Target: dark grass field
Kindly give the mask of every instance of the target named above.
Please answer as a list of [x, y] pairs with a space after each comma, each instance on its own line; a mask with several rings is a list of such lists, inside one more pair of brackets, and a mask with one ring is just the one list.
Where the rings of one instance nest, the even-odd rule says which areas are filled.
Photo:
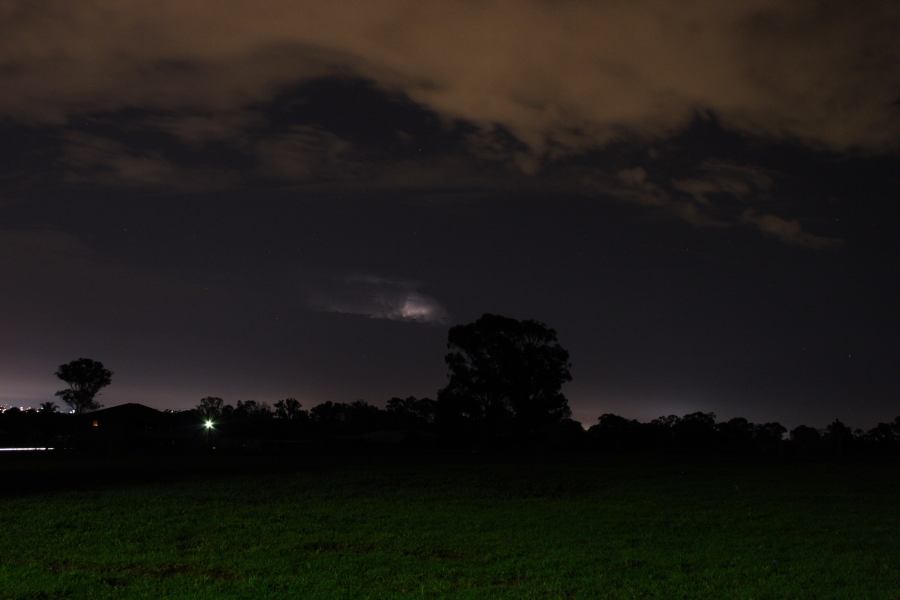
[[814, 598], [900, 598], [900, 471], [897, 464], [738, 464], [650, 460], [598, 459], [527, 464], [363, 459], [308, 462], [261, 458], [68, 459], [57, 457], [4, 457], [0, 467], [0, 598]]

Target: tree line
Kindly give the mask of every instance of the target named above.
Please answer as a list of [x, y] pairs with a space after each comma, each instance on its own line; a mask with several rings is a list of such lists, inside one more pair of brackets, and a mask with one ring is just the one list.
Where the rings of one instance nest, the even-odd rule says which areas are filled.
[[[183, 421], [205, 424], [206, 438], [220, 443], [244, 439], [296, 440], [301, 439], [389, 439], [476, 449], [546, 447], [570, 450], [599, 450], [607, 452], [680, 451], [813, 456], [826, 454], [840, 456], [858, 453], [900, 454], [900, 417], [866, 431], [853, 430], [837, 419], [821, 431], [803, 424], [789, 431], [777, 422], [755, 424], [741, 417], [719, 422], [713, 413], [695, 412], [681, 416], [669, 415], [645, 422], [605, 413], [585, 431], [572, 417], [562, 386], [572, 379], [568, 352], [559, 344], [555, 330], [540, 322], [487, 314], [472, 323], [454, 326], [449, 331], [445, 360], [449, 379], [435, 398], [391, 397], [383, 408], [360, 400], [351, 403], [325, 402], [307, 409], [295, 398], [284, 398], [271, 405], [246, 399], [232, 405], [215, 396], [203, 397]], [[56, 393], [78, 416], [100, 407], [96, 396], [111, 383], [113, 373], [96, 360], [81, 358], [61, 366], [55, 374], [68, 386]], [[16, 417], [14, 410], [0, 414], [0, 431]], [[56, 403], [43, 403], [38, 414], [56, 413]]]
[[530, 443], [570, 450], [595, 450], [614, 453], [670, 451], [709, 452], [744, 455], [842, 456], [857, 454], [900, 454], [900, 416], [889, 423], [881, 423], [868, 430], [852, 429], [837, 418], [821, 430], [803, 424], [789, 430], [778, 422], [754, 423], [742, 417], [719, 421], [713, 412], [695, 412], [680, 416], [668, 415], [644, 422], [609, 413], [601, 415], [596, 422], [585, 430], [580, 423], [566, 418], [544, 425], [526, 437], [518, 436], [513, 428], [494, 430], [489, 438], [481, 437], [478, 430], [458, 428], [458, 415], [451, 413], [449, 419], [441, 413], [440, 402], [425, 397], [390, 398], [383, 408], [360, 400], [349, 403], [324, 402], [307, 410], [294, 398], [282, 399], [273, 405], [241, 400], [233, 407], [217, 397], [202, 398], [196, 410], [201, 419], [210, 420], [217, 427], [261, 435], [278, 431], [292, 431], [309, 437], [348, 436], [365, 436], [380, 432], [401, 431], [427, 439], [462, 442], [482, 449], [516, 447]]

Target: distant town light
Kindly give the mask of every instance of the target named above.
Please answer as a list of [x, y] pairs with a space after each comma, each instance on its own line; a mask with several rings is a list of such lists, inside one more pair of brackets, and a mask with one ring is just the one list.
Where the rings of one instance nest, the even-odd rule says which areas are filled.
[[214, 424], [213, 420], [209, 419], [206, 419], [204, 423], [204, 428], [208, 431], [214, 428]]

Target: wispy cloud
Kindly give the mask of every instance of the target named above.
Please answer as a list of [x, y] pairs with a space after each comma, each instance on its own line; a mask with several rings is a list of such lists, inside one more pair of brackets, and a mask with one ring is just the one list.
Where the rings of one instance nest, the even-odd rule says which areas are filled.
[[592, 181], [595, 190], [625, 201], [664, 211], [696, 227], [728, 227], [741, 226], [753, 228], [784, 243], [816, 249], [834, 248], [842, 244], [840, 239], [817, 235], [805, 230], [799, 220], [776, 215], [756, 208], [764, 200], [769, 200], [774, 183], [773, 174], [752, 165], [742, 165], [721, 161], [707, 160], [700, 165], [695, 175], [687, 178], [653, 180], [646, 167], [638, 166], [618, 170], [613, 178], [594, 177]]
[[797, 220], [783, 218], [773, 214], [761, 213], [751, 209], [741, 214], [741, 222], [747, 225], [755, 227], [764, 234], [775, 237], [784, 243], [818, 249], [838, 247], [843, 243], [840, 239], [816, 235], [805, 231]]
[[673, 188], [688, 195], [701, 205], [709, 205], [717, 194], [737, 198], [746, 198], [758, 192], [768, 190], [773, 184], [772, 176], [764, 170], [750, 165], [740, 165], [723, 161], [707, 160], [700, 167], [700, 172], [695, 176], [683, 179], [677, 179], [672, 181]]
[[617, 171], [616, 176], [617, 182], [606, 191], [614, 196], [627, 201], [664, 210], [693, 225], [701, 227], [722, 226], [728, 224], [714, 216], [711, 212], [688, 200], [675, 197], [668, 191], [658, 184], [651, 181], [648, 172], [642, 167], [633, 167]]
[[169, 114], [144, 118], [140, 123], [148, 128], [160, 130], [188, 144], [197, 145], [215, 142], [241, 142], [248, 130], [263, 125], [264, 121], [263, 117], [252, 109], [246, 109], [237, 111], [205, 112], [187, 112], [183, 114]]
[[155, 188], [180, 191], [203, 191], [228, 187], [238, 181], [238, 174], [216, 168], [192, 167], [173, 161], [160, 152], [135, 150], [116, 140], [103, 136], [81, 133], [70, 133], [65, 138], [63, 160], [67, 180], [71, 182], [97, 184], [126, 187]]

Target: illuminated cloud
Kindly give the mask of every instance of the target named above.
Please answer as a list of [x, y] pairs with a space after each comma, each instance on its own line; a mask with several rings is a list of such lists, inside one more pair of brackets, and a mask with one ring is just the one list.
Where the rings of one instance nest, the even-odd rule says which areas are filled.
[[409, 281], [392, 279], [371, 275], [355, 275], [345, 278], [340, 284], [331, 286], [326, 290], [317, 290], [309, 295], [310, 306], [316, 310], [362, 316], [377, 319], [423, 323], [442, 324], [448, 321], [449, 315], [446, 309], [434, 298], [418, 291], [418, 284]]
[[[684, 128], [698, 112], [712, 112], [725, 127], [761, 136], [792, 139], [831, 150], [896, 148], [900, 134], [898, 109], [900, 5], [892, 0], [875, 0], [856, 3], [775, 0], [587, 2], [572, 0], [493, 0], [471, 3], [400, 0], [352, 0], [336, 3], [272, 0], [264, 8], [252, 0], [225, 0], [212, 9], [201, 0], [159, 0], [155, 2], [7, 0], [0, 5], [0, 86], [13, 92], [0, 96], [0, 114], [28, 120], [65, 122], [76, 115], [131, 108], [235, 114], [269, 100], [287, 85], [322, 76], [355, 76], [370, 79], [385, 89], [397, 91], [446, 118], [463, 120], [488, 133], [473, 138], [473, 145], [488, 153], [505, 148], [489, 138], [499, 125], [522, 145], [508, 149], [513, 163], [531, 172], [543, 161], [627, 137], [645, 139], [668, 136]], [[227, 135], [227, 131], [197, 121], [173, 125], [186, 137]]]

